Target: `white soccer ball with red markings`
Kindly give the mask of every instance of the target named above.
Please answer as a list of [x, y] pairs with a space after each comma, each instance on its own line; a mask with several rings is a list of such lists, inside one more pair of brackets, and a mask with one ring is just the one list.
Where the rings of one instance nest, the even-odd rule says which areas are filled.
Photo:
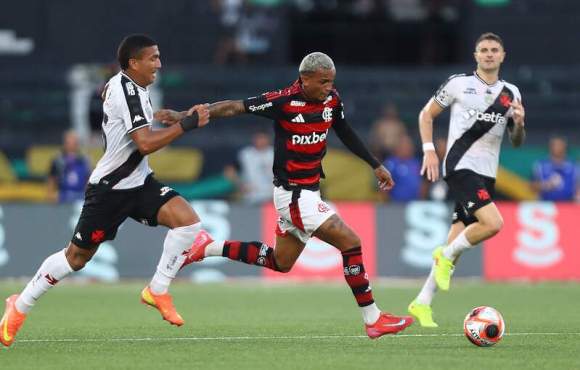
[[499, 311], [491, 307], [481, 306], [473, 309], [468, 313], [464, 321], [464, 332], [467, 338], [471, 342], [477, 346], [484, 347], [492, 346], [501, 340], [504, 334], [505, 326], [504, 320]]

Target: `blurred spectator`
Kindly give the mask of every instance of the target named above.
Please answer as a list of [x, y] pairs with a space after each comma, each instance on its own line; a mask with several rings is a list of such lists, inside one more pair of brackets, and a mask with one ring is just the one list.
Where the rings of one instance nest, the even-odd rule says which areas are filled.
[[224, 176], [236, 183], [242, 198], [245, 202], [252, 204], [259, 204], [271, 200], [273, 188], [273, 183], [272, 172], [274, 153], [270, 140], [270, 136], [266, 133], [262, 132], [258, 132], [252, 138], [253, 144], [241, 149], [238, 155], [238, 159], [240, 171], [239, 176], [233, 166], [227, 166], [224, 171]]
[[407, 134], [401, 137], [393, 156], [389, 158], [384, 162], [384, 166], [390, 171], [395, 182], [395, 186], [388, 194], [389, 199], [396, 202], [403, 202], [421, 199], [425, 193], [426, 189], [424, 182], [420, 174], [421, 161], [415, 157], [415, 147], [411, 139]]
[[78, 136], [74, 131], [71, 130], [64, 132], [62, 153], [57, 156], [52, 162], [50, 169], [48, 180], [48, 192], [49, 200], [61, 203], [70, 202], [84, 199], [84, 193], [86, 184], [90, 174], [90, 167], [89, 160], [79, 152], [79, 147]]
[[371, 135], [369, 139], [369, 145], [372, 153], [381, 161], [393, 154], [395, 149], [401, 141], [401, 138], [407, 135], [407, 130], [404, 123], [400, 120], [397, 106], [393, 103], [389, 103], [384, 106], [382, 114], [374, 123], [371, 129]]
[[213, 4], [220, 14], [220, 29], [218, 38], [219, 38], [214, 57], [215, 63], [221, 65], [233, 62], [238, 62], [244, 58], [239, 54], [241, 53], [236, 44], [236, 36], [239, 25], [243, 3], [243, 0], [214, 0]]
[[534, 164], [533, 173], [533, 186], [535, 190], [539, 192], [541, 200], [556, 201], [572, 201], [578, 193], [579, 187], [579, 170], [573, 162], [567, 159], [567, 141], [562, 137], [552, 137], [549, 142], [549, 158], [538, 161]]
[[269, 53], [273, 45], [273, 39], [277, 33], [277, 30], [280, 23], [280, 13], [277, 9], [279, 1], [267, 1], [262, 2], [255, 0], [247, 0], [243, 7], [236, 38], [236, 44], [242, 55], [246, 57], [248, 62], [261, 62]]
[[[448, 187], [446, 182], [440, 177], [437, 182], [431, 183], [427, 183], [430, 184], [428, 192], [428, 198], [432, 200], [441, 201], [449, 200]], [[441, 166], [443, 166], [443, 162], [446, 154], [447, 144], [447, 138], [440, 137], [436, 138], [434, 143], [438, 157], [440, 161]], [[440, 169], [440, 173], [442, 173], [442, 169]]]

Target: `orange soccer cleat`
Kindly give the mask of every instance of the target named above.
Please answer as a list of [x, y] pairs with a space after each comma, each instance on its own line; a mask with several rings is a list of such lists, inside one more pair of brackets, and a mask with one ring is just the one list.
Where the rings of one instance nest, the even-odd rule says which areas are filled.
[[143, 290], [141, 294], [141, 302], [145, 304], [156, 308], [162, 315], [163, 319], [167, 321], [173, 325], [180, 326], [184, 324], [184, 321], [180, 314], [177, 312], [173, 304], [171, 295], [169, 293], [158, 295], [153, 294], [147, 285]]
[[205, 257], [205, 249], [210, 243], [214, 241], [210, 234], [204, 230], [201, 230], [196, 237], [191, 248], [186, 254], [186, 258], [181, 267], [182, 268], [187, 265], [196, 262], [202, 261]]
[[386, 334], [395, 334], [403, 330], [414, 322], [414, 319], [410, 316], [396, 316], [389, 313], [385, 313], [383, 312], [375, 323], [371, 325], [365, 325], [366, 330], [367, 334], [371, 339], [375, 339], [382, 336]]
[[15, 302], [19, 296], [18, 294], [14, 294], [6, 299], [6, 306], [4, 314], [0, 322], [0, 341], [4, 346], [8, 347], [13, 343], [17, 333], [26, 319], [26, 314], [21, 313], [17, 310], [15, 306]]

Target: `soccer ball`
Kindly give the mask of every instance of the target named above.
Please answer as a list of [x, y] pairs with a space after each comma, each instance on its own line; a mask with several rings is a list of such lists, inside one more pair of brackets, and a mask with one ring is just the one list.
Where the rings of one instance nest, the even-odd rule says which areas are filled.
[[466, 316], [464, 322], [464, 332], [468, 340], [477, 346], [484, 347], [492, 346], [501, 340], [504, 334], [505, 326], [504, 320], [501, 314], [495, 308], [484, 306], [473, 308]]

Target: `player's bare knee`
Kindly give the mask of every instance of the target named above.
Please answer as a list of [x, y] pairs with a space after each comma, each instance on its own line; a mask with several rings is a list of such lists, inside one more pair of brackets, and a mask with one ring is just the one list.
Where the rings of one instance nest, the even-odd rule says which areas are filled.
[[504, 222], [503, 218], [500, 216], [492, 221], [491, 230], [495, 236], [495, 234], [496, 234], [502, 229]]
[[94, 255], [95, 251], [89, 250], [85, 250], [75, 246], [70, 245], [66, 250], [65, 255], [70, 266], [73, 271], [78, 271], [84, 268], [87, 263], [91, 260], [93, 255]]
[[502, 217], [498, 216], [490, 220], [485, 223], [485, 226], [488, 231], [488, 233], [492, 236], [496, 235], [502, 229], [504, 222]]
[[290, 272], [293, 266], [293, 264], [279, 264], [279, 263], [277, 264], [278, 272], [285, 273], [286, 273]]

